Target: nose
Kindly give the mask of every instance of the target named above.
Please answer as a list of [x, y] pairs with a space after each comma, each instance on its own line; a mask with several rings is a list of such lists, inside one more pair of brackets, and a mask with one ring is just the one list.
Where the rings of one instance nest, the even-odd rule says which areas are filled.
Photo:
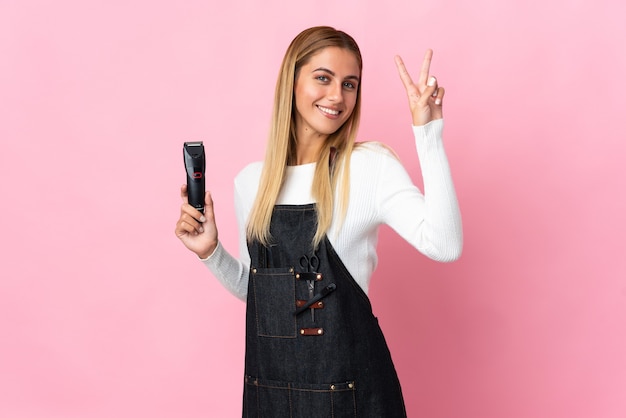
[[342, 102], [343, 100], [343, 86], [341, 82], [336, 82], [338, 83], [332, 83], [329, 88], [328, 95], [328, 99], [334, 102]]

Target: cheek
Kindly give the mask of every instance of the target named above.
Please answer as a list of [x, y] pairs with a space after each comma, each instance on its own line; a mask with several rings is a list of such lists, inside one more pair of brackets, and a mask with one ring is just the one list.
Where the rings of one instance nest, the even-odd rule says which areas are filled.
[[297, 113], [300, 117], [304, 113], [306, 113], [305, 101], [302, 95], [296, 95], [294, 99], [294, 104], [296, 115]]
[[349, 110], [349, 115], [351, 115], [355, 108], [356, 104], [356, 96], [352, 97], [346, 101], [346, 106]]
[[295, 114], [298, 120], [302, 121], [308, 118], [311, 113], [310, 107], [311, 101], [304, 89], [300, 88], [301, 89], [295, 89], [294, 94], [294, 98], [293, 102]]
[[299, 86], [294, 91], [294, 102], [296, 106], [297, 110], [302, 111], [304, 108], [311, 100], [310, 94], [306, 88]]

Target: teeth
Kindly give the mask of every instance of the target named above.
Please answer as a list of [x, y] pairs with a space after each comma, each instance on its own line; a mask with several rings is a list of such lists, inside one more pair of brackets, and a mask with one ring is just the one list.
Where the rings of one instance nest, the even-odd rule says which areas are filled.
[[319, 109], [323, 111], [323, 112], [331, 115], [335, 115], [335, 116], [339, 114], [339, 111], [335, 110], [334, 110], [320, 106], [318, 106]]

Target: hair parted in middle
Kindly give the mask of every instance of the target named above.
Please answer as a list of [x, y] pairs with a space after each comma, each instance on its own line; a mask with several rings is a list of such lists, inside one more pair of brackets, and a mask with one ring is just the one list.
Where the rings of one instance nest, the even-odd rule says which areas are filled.
[[[247, 225], [247, 237], [249, 241], [256, 240], [265, 245], [271, 244], [270, 226], [271, 216], [285, 176], [286, 167], [296, 161], [296, 143], [294, 93], [295, 80], [301, 67], [307, 64], [311, 57], [328, 47], [339, 47], [353, 52], [362, 73], [362, 59], [359, 47], [353, 38], [346, 33], [328, 26], [317, 26], [305, 30], [295, 37], [286, 51], [277, 80], [271, 124], [264, 163], [257, 194]], [[345, 216], [349, 194], [349, 164], [360, 120], [361, 100], [361, 83], [358, 83], [356, 102], [352, 113], [343, 125], [326, 140], [318, 156], [311, 193], [316, 200], [317, 228], [314, 238], [313, 249], [321, 242], [332, 223], [335, 190], [337, 189], [338, 178], [342, 178], [339, 208], [341, 222]], [[336, 159], [333, 164], [329, 164], [332, 149], [336, 149]], [[335, 175], [337, 170], [341, 170], [341, 175]]]

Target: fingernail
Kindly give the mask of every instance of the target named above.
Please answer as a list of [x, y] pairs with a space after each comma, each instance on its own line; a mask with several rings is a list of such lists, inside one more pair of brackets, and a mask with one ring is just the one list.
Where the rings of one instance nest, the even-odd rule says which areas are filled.
[[205, 231], [204, 230], [203, 227], [199, 227], [198, 231], [201, 233]]
[[441, 99], [439, 98], [438, 98], [435, 100], [435, 104], [438, 105], [442, 104], [441, 103]]
[[206, 220], [207, 219], [203, 216], [201, 216], [199, 220], [200, 220], [200, 222], [204, 223]]
[[436, 84], [436, 78], [433, 76], [431, 76], [428, 81], [427, 85], [432, 87], [433, 86]]

